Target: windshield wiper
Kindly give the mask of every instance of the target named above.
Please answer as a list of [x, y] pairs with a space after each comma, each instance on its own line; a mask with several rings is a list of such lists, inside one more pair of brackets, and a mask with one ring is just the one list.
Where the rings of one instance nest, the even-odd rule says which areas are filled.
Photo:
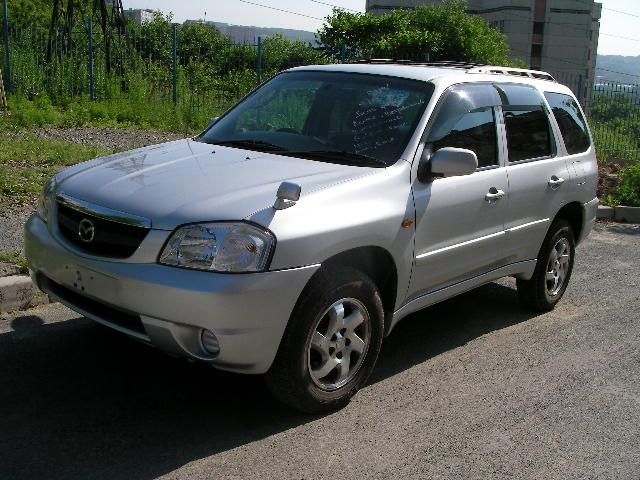
[[247, 139], [241, 139], [237, 140], [218, 141], [206, 142], [208, 143], [218, 145], [243, 148], [254, 150], [265, 151], [282, 152], [287, 151], [287, 149], [277, 145], [267, 142], [259, 140]]
[[372, 156], [352, 152], [333, 150], [319, 150], [297, 151], [289, 151], [279, 152], [282, 155], [296, 155], [322, 159], [342, 161], [341, 163], [349, 164], [347, 161], [352, 161], [361, 165], [378, 166], [387, 167], [388, 165], [382, 160]]

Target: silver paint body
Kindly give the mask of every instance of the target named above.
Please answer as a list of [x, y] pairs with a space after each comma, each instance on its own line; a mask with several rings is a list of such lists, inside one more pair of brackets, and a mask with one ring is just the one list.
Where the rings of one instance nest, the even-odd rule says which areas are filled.
[[[150, 220], [151, 230], [136, 252], [128, 259], [106, 259], [81, 252], [65, 241], [57, 229], [55, 207], [48, 225], [35, 215], [25, 225], [26, 251], [31, 270], [68, 287], [82, 281], [83, 295], [140, 314], [147, 335], [120, 328], [71, 304], [67, 305], [91, 318], [174, 354], [207, 361], [218, 368], [247, 373], [263, 373], [269, 369], [296, 301], [313, 274], [332, 256], [359, 247], [376, 246], [388, 251], [396, 264], [398, 280], [395, 309], [389, 331], [400, 319], [417, 310], [503, 276], [530, 277], [536, 264], [536, 256], [553, 218], [563, 206], [575, 201], [582, 205], [584, 217], [581, 239], [588, 235], [595, 220], [597, 171], [594, 147], [581, 155], [568, 156], [555, 120], [550, 116], [558, 154], [553, 158], [507, 165], [504, 122], [499, 119], [500, 165], [465, 175], [420, 183], [415, 176], [423, 148], [424, 133], [442, 95], [453, 85], [471, 82], [515, 83], [533, 85], [537, 90], [572, 95], [568, 88], [553, 82], [504, 75], [469, 73], [459, 69], [390, 65], [330, 65], [293, 69], [370, 73], [432, 82], [436, 89], [401, 159], [387, 168], [354, 167], [205, 144], [188, 139], [130, 151], [76, 165], [58, 174], [56, 192], [87, 205]], [[269, 228], [278, 241], [268, 273], [226, 274], [181, 269], [157, 264], [158, 255], [174, 228], [186, 223], [245, 219]], [[275, 209], [276, 193], [283, 180], [301, 186], [301, 196], [291, 208]], [[200, 328], [210, 329], [219, 337], [220, 355], [212, 359], [204, 353], [196, 340]], [[504, 192], [504, 197], [490, 201], [484, 198], [492, 188]], [[554, 176], [565, 182], [552, 188], [548, 183]], [[415, 221], [409, 229], [401, 226], [404, 219]]]

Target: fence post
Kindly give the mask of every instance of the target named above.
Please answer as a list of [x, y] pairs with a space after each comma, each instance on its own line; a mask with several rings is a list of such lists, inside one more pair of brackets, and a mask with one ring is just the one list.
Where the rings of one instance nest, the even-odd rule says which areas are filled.
[[4, 74], [6, 91], [13, 94], [13, 85], [12, 81], [10, 60], [9, 43], [9, 34], [8, 15], [8, 11], [7, 0], [3, 0], [3, 35], [5, 55], [4, 62]]
[[172, 25], [172, 89], [172, 97], [174, 106], [177, 105], [177, 26], [174, 22]]
[[263, 46], [262, 41], [262, 37], [258, 35], [257, 40], [257, 56], [256, 63], [257, 83], [259, 84], [261, 83], [262, 65]]
[[88, 45], [88, 73], [89, 91], [89, 95], [90, 101], [95, 101], [95, 89], [94, 66], [93, 37], [92, 17], [88, 16], [87, 21]]

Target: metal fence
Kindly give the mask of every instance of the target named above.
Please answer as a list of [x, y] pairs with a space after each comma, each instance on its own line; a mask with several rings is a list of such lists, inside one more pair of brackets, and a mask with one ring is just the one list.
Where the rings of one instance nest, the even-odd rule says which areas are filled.
[[582, 76], [572, 75], [558, 75], [556, 80], [572, 89], [588, 116], [600, 159], [607, 161], [625, 160], [632, 161], [640, 161], [640, 84], [614, 82], [597, 79], [593, 81], [585, 81]]
[[[111, 104], [135, 104], [138, 109], [156, 109], [160, 112], [179, 112], [189, 122], [189, 116], [199, 117], [194, 122], [202, 122], [202, 117], [214, 116], [231, 105], [265, 79], [281, 70], [299, 65], [323, 63], [338, 63], [356, 60], [349, 48], [344, 48], [334, 55], [329, 55], [320, 47], [275, 37], [241, 44], [216, 34], [208, 26], [165, 24], [163, 28], [145, 26], [130, 30], [126, 36], [112, 36], [107, 43], [104, 34], [87, 20], [86, 24], [75, 28], [64, 42], [50, 42], [47, 32], [30, 25], [11, 25], [8, 29], [8, 50], [2, 46], [2, 57], [5, 61], [4, 77], [7, 90], [20, 96], [32, 99], [45, 95], [55, 104], [67, 104], [77, 98]], [[640, 160], [640, 86], [608, 82], [585, 82], [582, 76], [558, 76], [558, 81], [569, 86], [575, 93], [589, 115], [600, 159]], [[425, 55], [403, 53], [397, 57], [425, 61]]]

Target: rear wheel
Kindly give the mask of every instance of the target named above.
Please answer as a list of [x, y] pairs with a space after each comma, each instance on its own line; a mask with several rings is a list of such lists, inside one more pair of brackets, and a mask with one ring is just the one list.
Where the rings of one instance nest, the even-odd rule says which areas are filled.
[[383, 333], [383, 308], [379, 293], [371, 279], [358, 270], [344, 267], [332, 267], [320, 271], [304, 290], [292, 314], [275, 361], [266, 377], [267, 384], [275, 396], [292, 407], [307, 412], [318, 412], [338, 409], [345, 405], [366, 381], [374, 366], [381, 346]]
[[538, 311], [548, 311], [554, 308], [557, 303], [563, 296], [569, 282], [574, 264], [575, 242], [572, 228], [567, 221], [561, 219], [554, 222], [547, 235], [539, 253], [536, 267], [531, 280], [517, 280], [517, 287], [520, 300], [527, 308]]

